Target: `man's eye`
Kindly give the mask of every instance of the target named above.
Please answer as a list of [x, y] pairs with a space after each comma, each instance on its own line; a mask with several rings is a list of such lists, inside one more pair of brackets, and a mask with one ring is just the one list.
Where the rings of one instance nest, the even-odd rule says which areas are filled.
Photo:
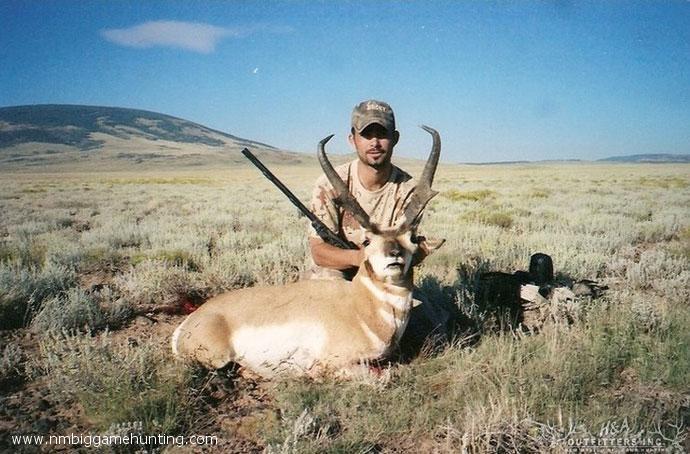
[[362, 243], [363, 246], [366, 247], [371, 244], [369, 239], [365, 239]]

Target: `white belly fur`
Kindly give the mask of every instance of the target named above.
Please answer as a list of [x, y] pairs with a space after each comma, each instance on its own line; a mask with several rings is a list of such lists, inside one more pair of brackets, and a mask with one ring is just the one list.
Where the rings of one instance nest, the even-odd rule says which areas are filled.
[[271, 376], [277, 373], [290, 370], [294, 371], [305, 372], [313, 367], [321, 356], [327, 340], [326, 331], [322, 325], [303, 322], [287, 323], [255, 327], [249, 326], [240, 328], [232, 334], [232, 345], [236, 356], [234, 360], [246, 367], [265, 376]]

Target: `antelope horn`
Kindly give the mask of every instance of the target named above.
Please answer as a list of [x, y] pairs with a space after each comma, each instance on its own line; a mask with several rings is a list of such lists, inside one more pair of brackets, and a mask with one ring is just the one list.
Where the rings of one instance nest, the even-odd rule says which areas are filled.
[[439, 133], [434, 129], [424, 125], [419, 126], [432, 135], [433, 143], [431, 151], [421, 176], [413, 192], [410, 200], [403, 214], [403, 229], [408, 228], [417, 223], [424, 209], [428, 203], [438, 192], [431, 189], [431, 187], [440, 156], [440, 150], [441, 146]]
[[335, 201], [351, 213], [361, 226], [370, 231], [376, 230], [370, 221], [370, 217], [356, 200], [350, 193], [346, 184], [334, 169], [327, 157], [325, 151], [325, 145], [334, 135], [330, 135], [320, 141], [318, 145], [317, 157], [322, 168], [326, 176], [335, 190], [337, 195]]

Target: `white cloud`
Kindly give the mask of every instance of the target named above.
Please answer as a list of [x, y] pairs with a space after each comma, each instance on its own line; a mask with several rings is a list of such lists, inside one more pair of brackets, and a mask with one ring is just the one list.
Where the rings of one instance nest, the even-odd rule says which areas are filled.
[[200, 23], [173, 21], [150, 21], [129, 28], [121, 29], [106, 29], [101, 31], [102, 36], [110, 42], [128, 47], [147, 48], [158, 46], [173, 47], [206, 54], [213, 52], [219, 41], [227, 37], [235, 37], [247, 34], [248, 30], [236, 30]]

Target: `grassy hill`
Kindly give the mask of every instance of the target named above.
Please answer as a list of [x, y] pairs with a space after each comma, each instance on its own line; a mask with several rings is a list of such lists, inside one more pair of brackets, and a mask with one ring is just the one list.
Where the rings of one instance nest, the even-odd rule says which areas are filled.
[[287, 152], [266, 144], [238, 137], [182, 119], [158, 113], [126, 108], [68, 105], [32, 105], [0, 108], [0, 168], [9, 169], [36, 168], [64, 169], [101, 169], [116, 170], [120, 169], [201, 166], [214, 166], [245, 161], [239, 152], [245, 146], [269, 162], [296, 163], [303, 161], [304, 155]]

